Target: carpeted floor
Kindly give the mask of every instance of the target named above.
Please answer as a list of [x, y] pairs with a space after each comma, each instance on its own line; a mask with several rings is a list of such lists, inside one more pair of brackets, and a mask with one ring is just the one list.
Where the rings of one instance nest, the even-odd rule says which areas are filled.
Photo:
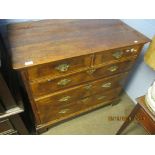
[[[122, 99], [120, 103], [114, 106], [109, 105], [107, 106], [91, 112], [75, 118], [60, 124], [49, 129], [47, 132], [43, 133], [45, 135], [114, 135], [120, 127], [123, 122], [121, 118], [126, 116], [130, 113], [134, 106], [134, 104], [126, 94], [122, 94]], [[128, 135], [145, 135], [147, 134], [145, 130], [134, 120], [123, 133], [123, 134]]]

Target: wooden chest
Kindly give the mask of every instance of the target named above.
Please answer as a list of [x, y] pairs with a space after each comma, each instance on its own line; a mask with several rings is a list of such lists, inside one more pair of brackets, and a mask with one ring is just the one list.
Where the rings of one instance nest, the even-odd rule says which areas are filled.
[[124, 78], [125, 78], [132, 67], [144, 44], [150, 41], [148, 38], [136, 31], [119, 20], [43, 20], [39, 21], [29, 22], [24, 23], [9, 25], [8, 28], [9, 43], [10, 49], [10, 56], [13, 69], [18, 70], [21, 76], [28, 95], [35, 118], [36, 128], [38, 131], [49, 127], [49, 126], [64, 120], [110, 103], [116, 101], [120, 98], [120, 93], [122, 89], [120, 84]]

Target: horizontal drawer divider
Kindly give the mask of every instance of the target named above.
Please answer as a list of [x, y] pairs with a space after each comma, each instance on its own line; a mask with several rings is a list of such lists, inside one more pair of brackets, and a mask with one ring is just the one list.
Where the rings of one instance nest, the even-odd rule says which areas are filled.
[[137, 56], [133, 56], [131, 57], [125, 58], [121, 60], [119, 60], [111, 61], [107, 63], [108, 62], [99, 65], [93, 66], [88, 67], [83, 69], [79, 69], [79, 70], [75, 72], [76, 71], [68, 73], [64, 75], [54, 76], [48, 76], [45, 78], [36, 79], [32, 81], [29, 82], [31, 83], [38, 83], [43, 82], [49, 80], [47, 79], [53, 80], [58, 78], [62, 78], [68, 76], [73, 75], [77, 73], [79, 73], [83, 71], [86, 71], [92, 68], [98, 69], [99, 68], [104, 67], [108, 65], [111, 65], [116, 63], [123, 62], [135, 59]]

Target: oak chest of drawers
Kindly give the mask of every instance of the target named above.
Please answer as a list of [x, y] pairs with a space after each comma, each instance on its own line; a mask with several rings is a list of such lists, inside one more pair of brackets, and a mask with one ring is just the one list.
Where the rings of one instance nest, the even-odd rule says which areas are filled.
[[120, 97], [120, 93], [122, 89], [120, 83], [127, 75], [134, 63], [144, 44], [150, 41], [148, 38], [131, 28], [119, 20], [42, 20], [40, 21], [36, 21], [10, 25], [8, 27], [8, 33], [10, 49], [10, 55], [12, 67], [20, 73], [23, 83], [28, 95], [35, 118], [36, 128], [39, 131], [45, 129], [54, 124], [67, 119], [118, 100]]

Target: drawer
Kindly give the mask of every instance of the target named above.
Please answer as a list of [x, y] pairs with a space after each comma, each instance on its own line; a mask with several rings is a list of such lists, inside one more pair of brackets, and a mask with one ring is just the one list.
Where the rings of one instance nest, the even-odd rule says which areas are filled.
[[43, 103], [38, 105], [38, 109], [41, 121], [43, 123], [56, 120], [57, 119], [61, 119], [70, 115], [73, 115], [75, 113], [79, 113], [77, 112], [82, 111], [91, 107], [92, 106], [100, 104], [105, 102], [105, 105], [109, 101], [113, 99], [118, 98], [118, 96], [120, 92], [122, 89], [119, 87], [105, 93], [101, 93], [93, 96], [81, 99], [79, 101], [75, 101], [72, 103], [64, 106], [64, 107], [59, 106], [55, 107], [51, 105], [53, 104], [47, 103]]
[[72, 103], [73, 101], [78, 100], [81, 98], [87, 97], [88, 96], [93, 95], [99, 92], [103, 92], [117, 88], [120, 84], [121, 80], [128, 74], [126, 73], [122, 73], [124, 74], [119, 74], [111, 77], [98, 80], [91, 82], [78, 86], [62, 91], [60, 91], [57, 93], [50, 94], [49, 96], [41, 98], [42, 99], [36, 99], [36, 103], [38, 104], [42, 104], [47, 103], [45, 104], [50, 104], [53, 106], [57, 107], [61, 106], [61, 107], [65, 105], [66, 104]]
[[114, 88], [111, 90], [105, 92], [101, 92], [95, 95], [81, 99], [80, 102], [81, 100], [80, 104], [81, 104], [83, 108], [88, 108], [90, 106], [97, 105], [95, 104], [100, 104], [106, 102], [104, 103], [108, 103], [108, 101], [118, 98], [119, 98], [119, 94], [121, 93], [122, 89], [120, 86], [115, 88]]
[[132, 67], [133, 61], [128, 61], [124, 62], [121, 62], [113, 64], [98, 68], [94, 68], [78, 73], [61, 78], [53, 79], [54, 80], [49, 79], [42, 81], [38, 82], [34, 82], [30, 83], [30, 87], [32, 91], [34, 98], [35, 98], [52, 93], [58, 90], [65, 89], [72, 86], [78, 85], [84, 82], [87, 82], [92, 80], [96, 80], [100, 78], [113, 75], [117, 73], [125, 72], [127, 71]]
[[13, 132], [14, 130], [14, 129], [11, 123], [7, 118], [6, 120], [4, 120], [0, 121], [0, 134], [9, 134]]
[[113, 63], [115, 64], [106, 65], [106, 66], [95, 69], [91, 72], [91, 69], [90, 72], [90, 77], [91, 75], [93, 79], [96, 78], [104, 77], [114, 75], [116, 74], [125, 72], [130, 70], [133, 65], [134, 61], [135, 60], [128, 60], [128, 61]]
[[54, 62], [52, 63], [41, 65], [33, 67], [27, 69], [27, 73], [28, 73], [29, 80], [34, 80], [39, 78], [43, 78], [47, 76], [53, 76], [51, 77], [59, 76], [67, 74], [71, 72], [77, 72], [75, 71], [80, 70], [89, 67], [91, 65], [92, 57], [91, 55], [86, 55], [88, 56], [82, 56], [74, 58], [67, 59], [59, 61]]
[[66, 117], [69, 118], [70, 115], [73, 115], [81, 110], [82, 110], [82, 108], [80, 104], [78, 102], [80, 101], [75, 101], [74, 104], [68, 105], [67, 105], [64, 107], [60, 107], [58, 108], [50, 106], [51, 105], [40, 106], [39, 110], [39, 114], [41, 121], [41, 123], [45, 123], [47, 122], [59, 120], [59, 119], [62, 120]]
[[[36, 103], [38, 107], [46, 105], [49, 105], [56, 108], [60, 108], [65, 107], [71, 104], [73, 101], [78, 100], [84, 96], [85, 96], [86, 92], [86, 90], [85, 90], [81, 87], [73, 87], [75, 88], [71, 88], [67, 90], [56, 93], [54, 93], [51, 95], [47, 97], [39, 99], [40, 100], [36, 100]], [[46, 114], [46, 109], [45, 112]]]
[[94, 64], [97, 65], [104, 64], [108, 62], [109, 63], [111, 61], [121, 60], [125, 58], [132, 57], [130, 56], [135, 56], [140, 52], [141, 46], [130, 46], [132, 47], [127, 47], [119, 49], [111, 50], [100, 52], [95, 55], [95, 60]]

